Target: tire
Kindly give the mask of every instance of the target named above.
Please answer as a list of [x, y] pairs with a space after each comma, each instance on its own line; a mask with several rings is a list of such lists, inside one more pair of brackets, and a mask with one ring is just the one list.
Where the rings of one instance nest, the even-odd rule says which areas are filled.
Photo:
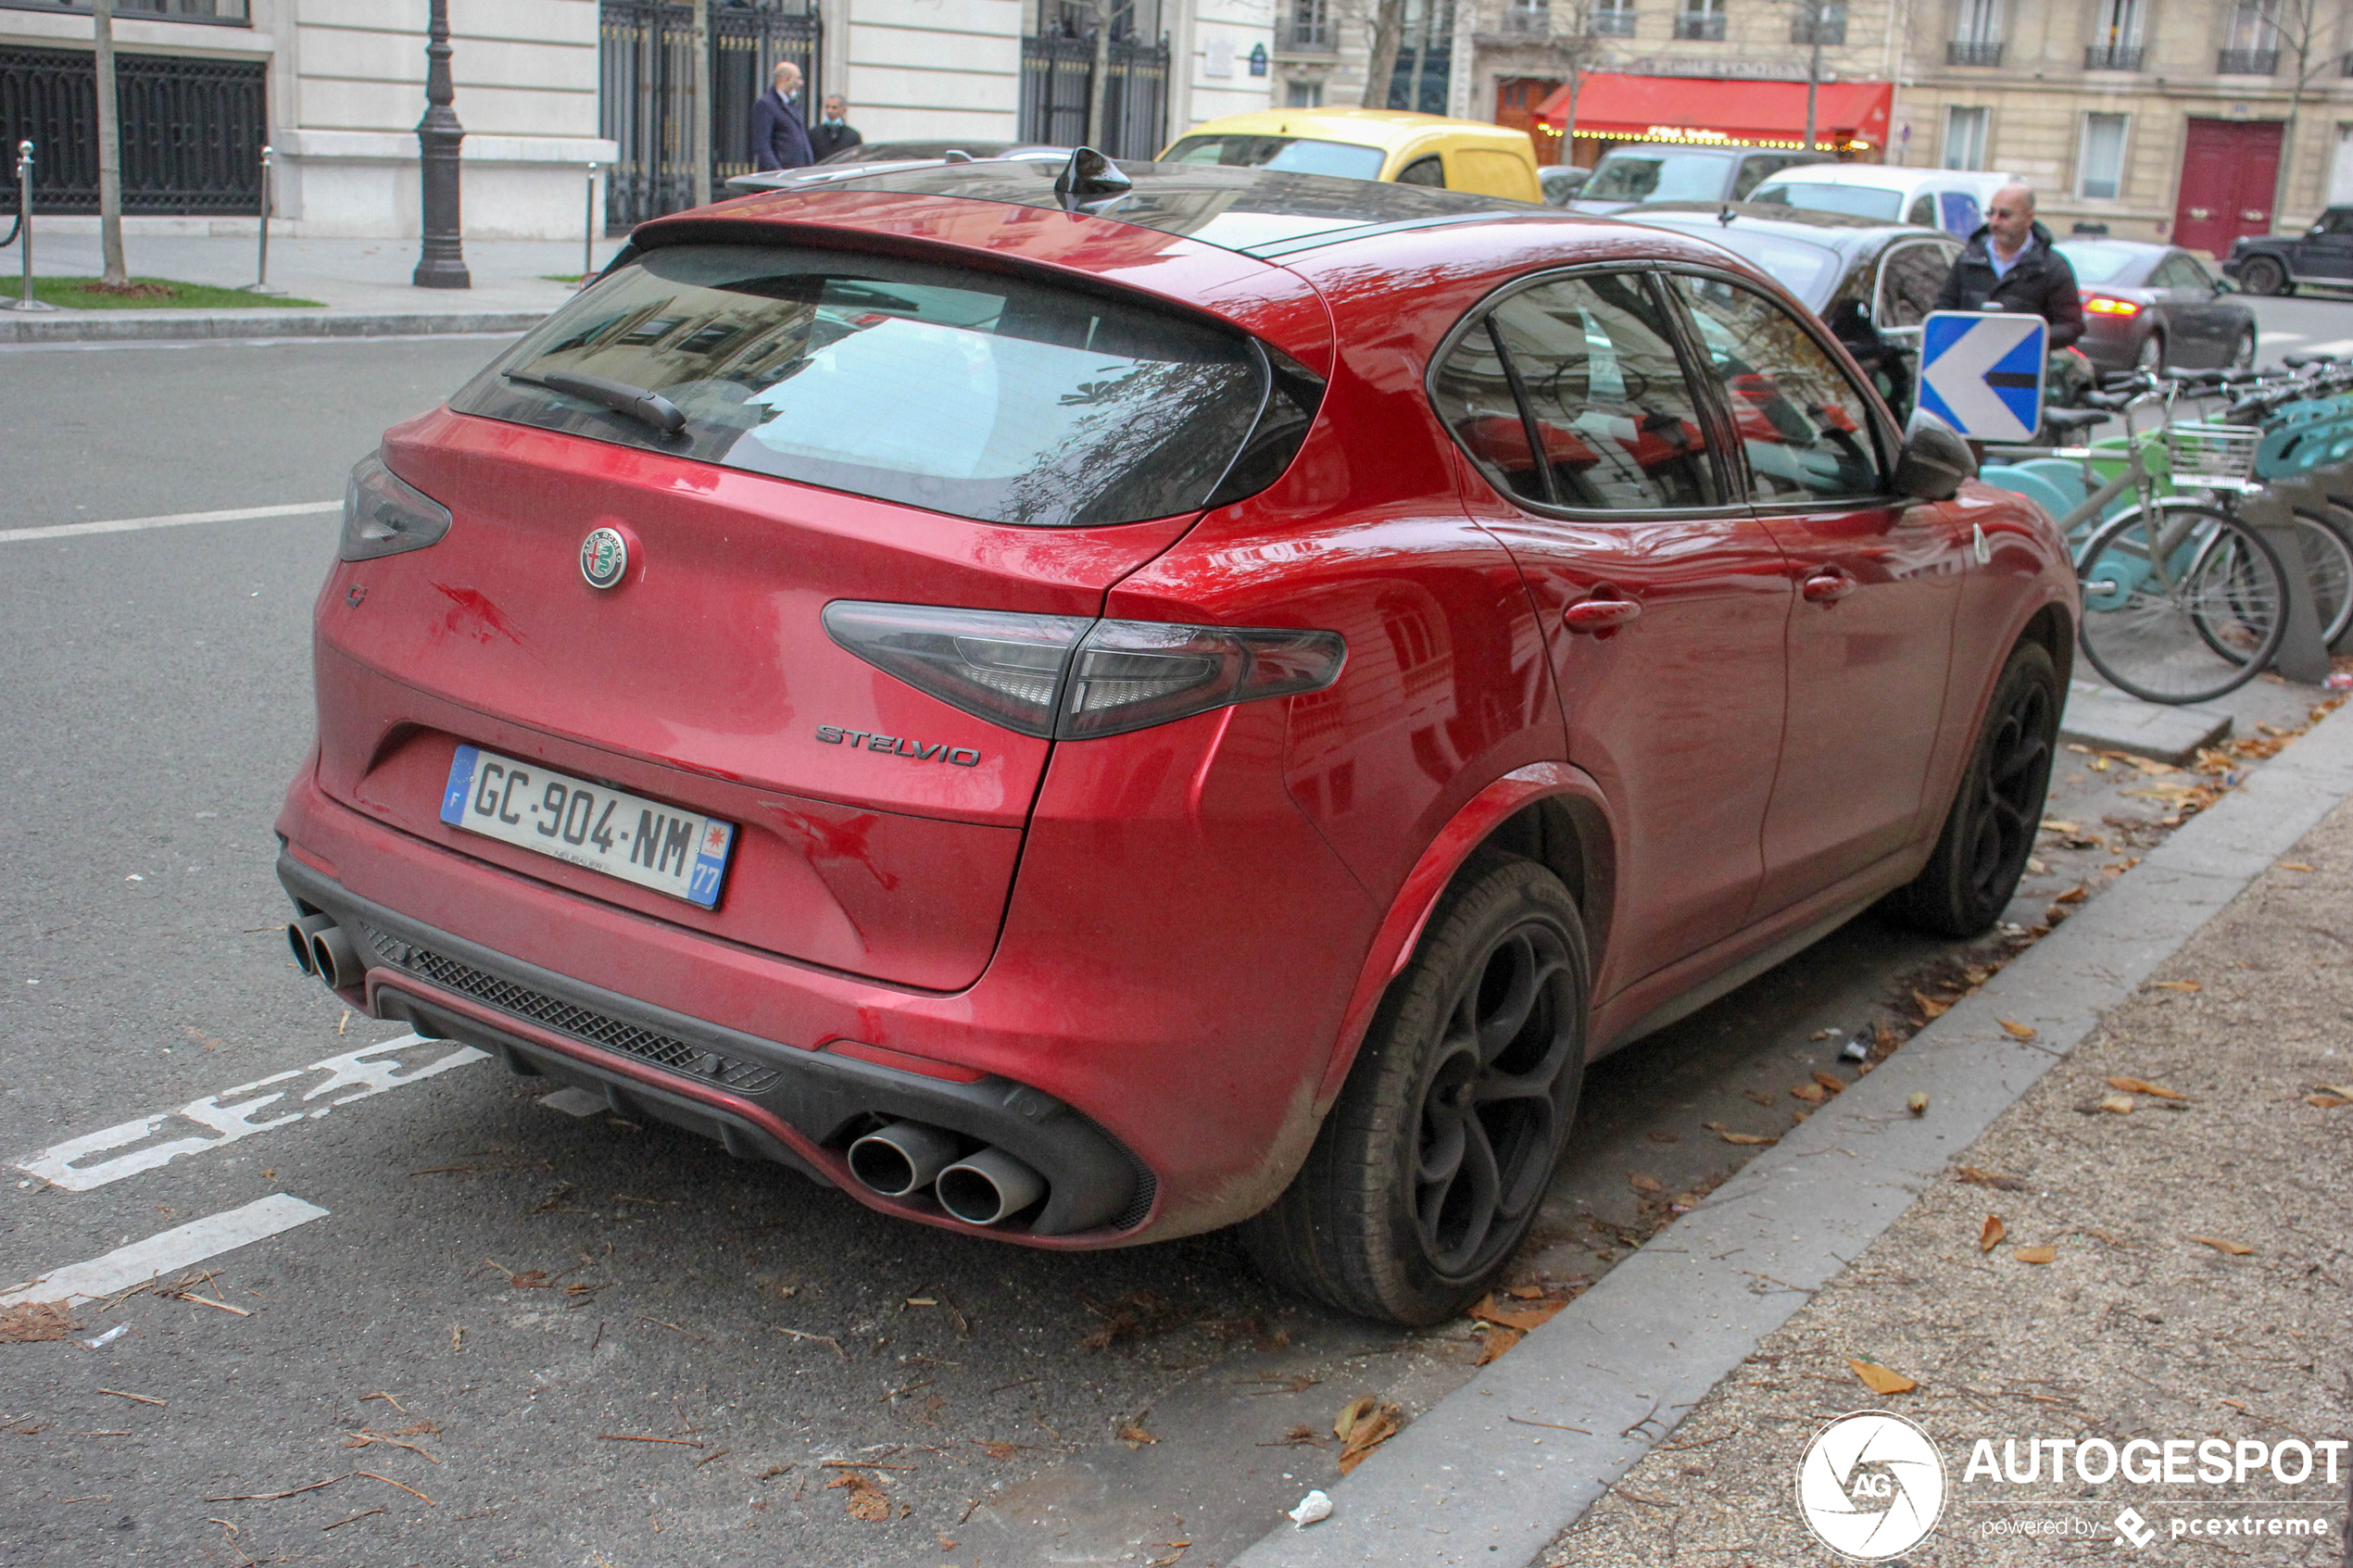
[[2333, 516], [2300, 510], [2294, 514], [2305, 569], [2311, 586], [2323, 644], [2334, 645], [2353, 623], [2353, 545]]
[[2039, 830], [2056, 747], [2063, 696], [2052, 657], [2040, 644], [2025, 642], [2012, 649], [1980, 725], [1978, 740], [1929, 861], [1915, 880], [1889, 896], [1881, 908], [1901, 922], [1930, 934], [1957, 938], [1974, 937], [1994, 926], [2015, 892]]
[[2174, 705], [2209, 700], [2244, 685], [2269, 665], [2284, 633], [2284, 574], [2276, 554], [2261, 534], [2227, 513], [2196, 503], [2170, 502], [2160, 507], [2120, 513], [2095, 531], [2078, 558], [2083, 611], [2079, 641], [2089, 661], [2110, 684], [2145, 700]]
[[2153, 330], [2143, 342], [2135, 357], [2134, 369], [2141, 373], [2152, 376], [2162, 375], [2166, 367], [2164, 340], [2161, 333]]
[[1277, 1202], [1241, 1227], [1240, 1237], [1263, 1274], [1274, 1285], [1364, 1317], [1417, 1326], [1449, 1319], [1489, 1289], [1534, 1223], [1574, 1117], [1583, 1079], [1590, 972], [1581, 919], [1569, 892], [1548, 869], [1526, 859], [1484, 853], [1469, 863], [1431, 919], [1411, 960], [1385, 995], [1353, 1070], [1302, 1168]]
[[2238, 280], [2247, 293], [2264, 295], [2281, 295], [2290, 293], [2290, 282], [2285, 267], [2274, 257], [2258, 255], [2241, 264]]

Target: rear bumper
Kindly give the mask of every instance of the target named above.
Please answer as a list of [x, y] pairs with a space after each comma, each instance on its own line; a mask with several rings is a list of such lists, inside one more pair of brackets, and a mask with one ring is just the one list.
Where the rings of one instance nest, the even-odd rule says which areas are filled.
[[667, 1122], [716, 1139], [736, 1157], [766, 1159], [842, 1189], [886, 1212], [960, 1230], [977, 1230], [946, 1215], [928, 1196], [899, 1201], [869, 1193], [850, 1176], [841, 1150], [851, 1135], [884, 1121], [906, 1119], [949, 1128], [980, 1146], [1002, 1147], [1046, 1176], [1051, 1195], [1035, 1219], [993, 1234], [1046, 1244], [1098, 1246], [1117, 1241], [1146, 1224], [1155, 1206], [1156, 1180], [1141, 1161], [1088, 1119], [1041, 1090], [991, 1075], [958, 1083], [841, 1055], [799, 1049], [658, 1008], [547, 971], [418, 922], [352, 894], [333, 878], [282, 854], [279, 878], [299, 907], [331, 915], [351, 938], [367, 965], [364, 1001], [371, 1013], [494, 1053], [514, 1073], [593, 1087], [620, 1113]]

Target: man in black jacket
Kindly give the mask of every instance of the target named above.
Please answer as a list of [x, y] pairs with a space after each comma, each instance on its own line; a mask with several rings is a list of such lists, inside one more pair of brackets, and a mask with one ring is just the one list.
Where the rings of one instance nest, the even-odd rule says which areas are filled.
[[774, 86], [756, 100], [751, 112], [751, 153], [756, 170], [791, 169], [806, 167], [814, 161], [811, 144], [799, 107], [794, 99], [802, 81], [799, 68], [789, 60], [777, 63], [774, 72]]
[[830, 156], [842, 150], [862, 144], [862, 135], [846, 122], [846, 102], [840, 94], [831, 94], [824, 100], [822, 120], [809, 128], [809, 137], [815, 161], [823, 162]]
[[2068, 260], [2054, 248], [2052, 234], [2034, 219], [2035, 202], [2031, 188], [2014, 183], [1996, 192], [1988, 209], [1988, 220], [1972, 236], [1949, 274], [1936, 302], [1936, 309], [1973, 311], [1995, 310], [2042, 316], [2048, 325], [2048, 346], [2053, 352], [2070, 345], [2083, 334], [2085, 320], [2076, 280]]

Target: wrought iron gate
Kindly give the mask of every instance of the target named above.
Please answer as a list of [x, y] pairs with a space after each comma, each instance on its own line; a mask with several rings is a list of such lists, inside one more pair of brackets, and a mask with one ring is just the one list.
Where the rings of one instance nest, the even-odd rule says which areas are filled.
[[[674, 0], [600, 0], [602, 133], [618, 144], [618, 156], [608, 182], [607, 226], [610, 232], [624, 232], [639, 221], [692, 206], [692, 8]], [[815, 101], [820, 76], [822, 23], [813, 9], [800, 9], [803, 0], [757, 0], [749, 6], [712, 6], [710, 11], [709, 68], [711, 91], [711, 177], [714, 193], [724, 180], [753, 169], [749, 147], [750, 113], [778, 61], [790, 58], [803, 70], [803, 106]]]
[[[116, 56], [123, 212], [136, 215], [255, 215], [260, 204], [259, 150], [268, 135], [264, 63], [122, 53]], [[34, 212], [89, 215], [98, 210], [95, 56], [88, 51], [0, 47], [0, 134], [10, 156], [20, 138], [36, 143]], [[0, 194], [0, 213], [16, 211], [17, 185], [8, 179]]]
[[[1070, 146], [1089, 141], [1087, 120], [1094, 62], [1094, 44], [1089, 37], [1050, 36], [1023, 38], [1019, 134], [1026, 141]], [[1147, 44], [1131, 38], [1111, 43], [1104, 107], [1105, 131], [1091, 144], [1115, 157], [1148, 160], [1165, 142], [1169, 48], [1165, 40]]]

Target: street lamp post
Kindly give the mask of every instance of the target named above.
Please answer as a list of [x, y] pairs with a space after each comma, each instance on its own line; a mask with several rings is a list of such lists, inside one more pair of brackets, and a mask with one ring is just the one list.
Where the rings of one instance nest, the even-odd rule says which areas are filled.
[[459, 149], [465, 133], [453, 109], [447, 0], [431, 0], [426, 88], [427, 108], [417, 128], [421, 152], [422, 255], [411, 282], [418, 287], [471, 288], [471, 277], [461, 254]]

